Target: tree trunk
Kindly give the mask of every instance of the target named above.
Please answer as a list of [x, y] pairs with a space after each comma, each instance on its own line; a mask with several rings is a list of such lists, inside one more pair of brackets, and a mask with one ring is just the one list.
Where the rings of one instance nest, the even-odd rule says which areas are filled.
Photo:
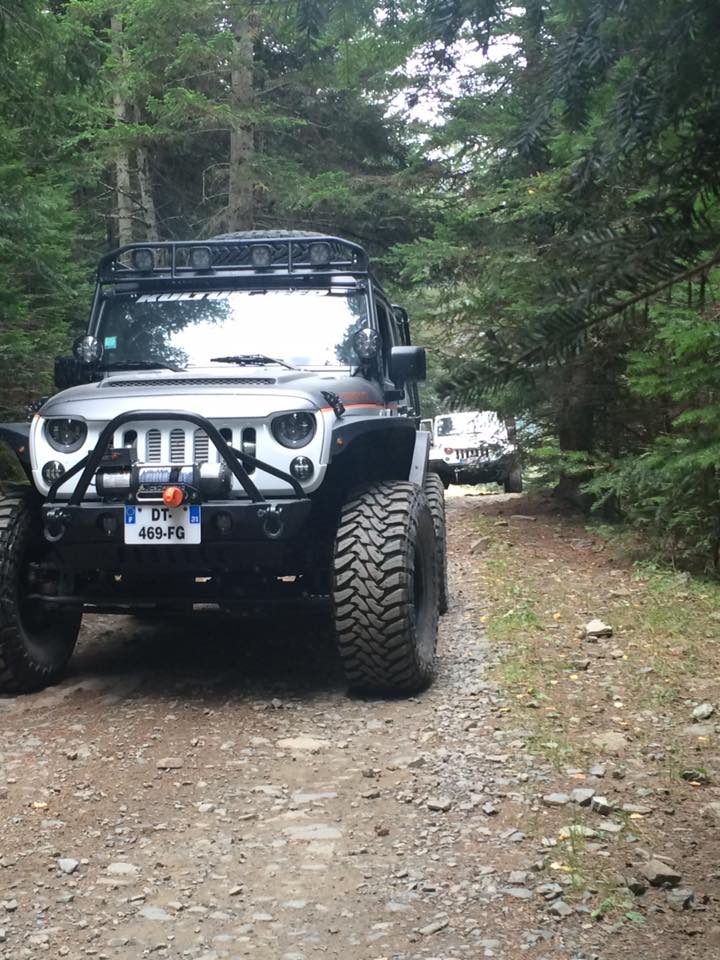
[[[576, 365], [566, 370], [567, 379], [563, 391], [565, 395], [558, 417], [558, 438], [561, 451], [589, 453], [593, 450], [595, 409], [588, 399], [588, 370], [582, 365]], [[570, 473], [563, 473], [555, 489], [555, 495], [569, 501], [582, 510], [589, 511], [593, 501], [591, 496], [582, 492], [580, 487], [591, 478], [591, 474], [578, 466]]]
[[[119, 148], [116, 155], [115, 164], [116, 205], [117, 213], [117, 239], [120, 246], [133, 242], [132, 215], [133, 199], [132, 201], [129, 151], [125, 148]], [[125, 58], [122, 40], [122, 25], [118, 16], [112, 16], [110, 21], [112, 53], [117, 62], [121, 63]], [[121, 82], [115, 82], [113, 97], [113, 111], [116, 127], [125, 124], [127, 116], [127, 105], [122, 92]]]
[[[154, 190], [152, 180], [148, 153], [145, 146], [137, 146], [136, 153], [137, 176], [143, 220], [145, 227], [145, 240], [159, 240], [159, 231]], [[134, 109], [136, 124], [140, 119], [139, 111], [136, 105]]]
[[228, 195], [228, 202], [225, 219], [228, 230], [252, 229], [254, 222], [253, 197], [254, 178], [253, 171], [254, 147], [254, 129], [247, 115], [253, 104], [253, 32], [251, 24], [247, 17], [238, 15], [233, 22], [233, 31], [235, 39], [231, 65], [231, 92], [232, 124], [230, 138], [230, 153]]

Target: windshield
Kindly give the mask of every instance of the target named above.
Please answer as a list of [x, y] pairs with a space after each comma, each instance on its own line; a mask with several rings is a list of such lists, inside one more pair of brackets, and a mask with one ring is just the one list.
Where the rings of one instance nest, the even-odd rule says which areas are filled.
[[436, 436], [443, 437], [465, 435], [471, 435], [479, 438], [487, 442], [504, 443], [507, 439], [507, 430], [494, 411], [474, 411], [455, 413], [436, 418]]
[[108, 367], [154, 362], [182, 367], [207, 365], [220, 358], [230, 362], [235, 357], [257, 355], [282, 361], [295, 367], [351, 367], [358, 362], [351, 343], [354, 332], [369, 324], [366, 293], [356, 290], [278, 290], [244, 290], [120, 296], [106, 301], [100, 320], [98, 336], [103, 347], [103, 364]]

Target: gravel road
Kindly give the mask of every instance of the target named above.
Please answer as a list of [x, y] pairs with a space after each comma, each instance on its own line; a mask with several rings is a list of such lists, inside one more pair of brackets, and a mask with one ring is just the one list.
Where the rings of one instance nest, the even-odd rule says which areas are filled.
[[50, 956], [114, 958], [161, 957], [213, 960], [244, 957], [292, 960], [321, 956], [358, 960], [381, 958], [555, 958], [577, 956], [567, 938], [568, 928], [527, 885], [543, 845], [525, 836], [529, 805], [521, 787], [546, 773], [522, 753], [518, 732], [502, 728], [503, 702], [484, 674], [493, 655], [486, 647], [481, 623], [482, 603], [470, 576], [469, 534], [463, 521], [477, 500], [450, 498], [452, 607], [442, 622], [438, 681], [427, 694], [412, 700], [368, 701], [347, 697], [336, 658], [318, 625], [300, 618], [253, 625], [209, 616], [191, 622], [142, 623], [128, 618], [88, 617], [70, 676], [62, 685], [33, 696], [0, 700], [0, 956], [6, 960]]

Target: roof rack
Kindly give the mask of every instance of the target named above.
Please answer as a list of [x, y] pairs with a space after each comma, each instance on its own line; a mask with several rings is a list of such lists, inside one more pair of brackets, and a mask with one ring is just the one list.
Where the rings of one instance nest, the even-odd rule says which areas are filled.
[[136, 281], [241, 276], [296, 275], [319, 276], [338, 273], [367, 275], [369, 271], [368, 257], [363, 247], [338, 237], [320, 235], [264, 236], [259, 233], [251, 238], [216, 238], [207, 240], [133, 243], [110, 252], [100, 260], [97, 277], [101, 283], [129, 280]]

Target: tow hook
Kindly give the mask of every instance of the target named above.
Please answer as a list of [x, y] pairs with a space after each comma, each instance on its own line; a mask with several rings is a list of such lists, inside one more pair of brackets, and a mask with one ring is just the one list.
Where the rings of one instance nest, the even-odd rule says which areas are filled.
[[54, 508], [48, 510], [45, 515], [44, 537], [47, 541], [52, 543], [57, 542], [64, 536], [67, 528], [68, 517], [66, 511], [61, 508]]
[[260, 508], [257, 514], [259, 519], [262, 519], [262, 529], [264, 534], [270, 539], [277, 539], [283, 535], [285, 525], [281, 515], [284, 509], [280, 506], [269, 506]]

